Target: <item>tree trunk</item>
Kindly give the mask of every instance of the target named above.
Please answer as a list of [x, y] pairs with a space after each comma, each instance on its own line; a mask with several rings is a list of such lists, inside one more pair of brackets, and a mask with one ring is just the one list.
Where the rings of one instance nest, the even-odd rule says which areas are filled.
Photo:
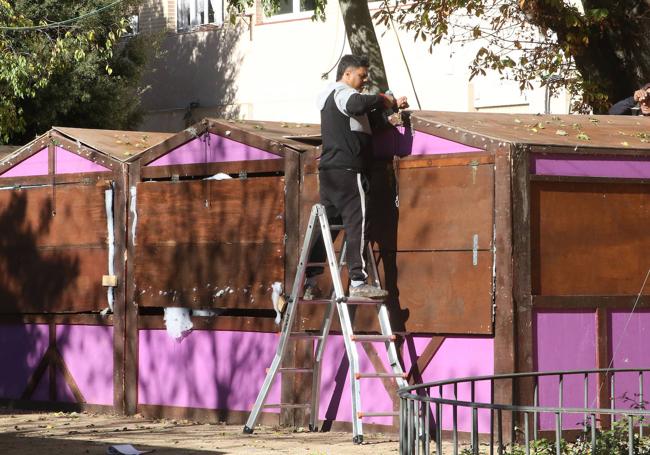
[[370, 67], [370, 81], [368, 85], [368, 90], [372, 93], [383, 92], [389, 89], [381, 51], [370, 14], [367, 0], [339, 0], [340, 9], [341, 9], [346, 32], [352, 53], [359, 56], [365, 56], [369, 59]]

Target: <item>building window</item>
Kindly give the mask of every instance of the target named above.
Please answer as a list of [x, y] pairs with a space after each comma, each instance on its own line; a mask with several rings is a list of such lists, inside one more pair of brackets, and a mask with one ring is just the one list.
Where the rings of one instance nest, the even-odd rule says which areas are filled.
[[209, 24], [214, 24], [219, 25], [223, 24], [224, 16], [224, 0], [177, 0], [177, 31], [187, 31], [199, 26]]
[[308, 12], [312, 12], [315, 8], [315, 0], [280, 0], [278, 10], [272, 13], [271, 17], [282, 15], [302, 13]]

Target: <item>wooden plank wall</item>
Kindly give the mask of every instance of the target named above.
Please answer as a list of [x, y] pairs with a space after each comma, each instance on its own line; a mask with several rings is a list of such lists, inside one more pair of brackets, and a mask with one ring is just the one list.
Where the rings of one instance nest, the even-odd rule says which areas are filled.
[[137, 208], [138, 216], [135, 240], [135, 300], [142, 307], [181, 306], [199, 308], [221, 308], [272, 309], [270, 286], [274, 281], [284, 282], [284, 177], [257, 177], [220, 181], [146, 182], [137, 184], [138, 203]]
[[[492, 334], [494, 190], [494, 158], [489, 152], [464, 156], [415, 157], [404, 159], [397, 163], [380, 163], [373, 169], [369, 210], [371, 219], [371, 238], [376, 244], [376, 254], [385, 286], [392, 293], [389, 307], [394, 330], [399, 332], [465, 334]], [[317, 173], [305, 173], [303, 187], [303, 226], [312, 204], [318, 201]], [[378, 327], [374, 308], [357, 308], [355, 326], [362, 331], [376, 331]], [[300, 315], [305, 328], [316, 329], [321, 309], [308, 307]], [[476, 258], [473, 251], [476, 235], [477, 241]], [[332, 329], [339, 330], [336, 319]], [[399, 207], [394, 203], [399, 194]]]
[[21, 313], [86, 312], [102, 310], [106, 305], [106, 290], [102, 286], [102, 275], [107, 273], [107, 229], [104, 197], [105, 185], [93, 186], [78, 184], [52, 186], [0, 191], [0, 303], [0, 313]]

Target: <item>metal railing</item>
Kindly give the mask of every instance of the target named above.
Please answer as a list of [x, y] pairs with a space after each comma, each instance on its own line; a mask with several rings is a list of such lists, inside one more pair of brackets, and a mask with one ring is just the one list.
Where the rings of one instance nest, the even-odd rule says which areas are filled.
[[[561, 455], [577, 453], [594, 455], [611, 453], [599, 439], [603, 432], [617, 428], [619, 440], [625, 430], [627, 434], [620, 446], [631, 455], [638, 454], [644, 435], [644, 427], [649, 424], [650, 410], [645, 410], [644, 391], [644, 380], [650, 380], [650, 369], [594, 369], [563, 371], [519, 373], [469, 377], [420, 384], [400, 389], [400, 454], [478, 454], [550, 454]], [[571, 444], [579, 444], [581, 448], [570, 452]], [[568, 416], [576, 416], [580, 420], [572, 421]], [[641, 453], [650, 453], [650, 440], [647, 449]], [[506, 397], [495, 399], [495, 394]], [[630, 387], [631, 382], [638, 384]]]

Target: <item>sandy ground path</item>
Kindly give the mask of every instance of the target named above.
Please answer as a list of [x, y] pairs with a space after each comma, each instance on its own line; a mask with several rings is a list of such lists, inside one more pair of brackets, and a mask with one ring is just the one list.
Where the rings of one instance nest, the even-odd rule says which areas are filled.
[[200, 455], [205, 453], [218, 454], [291, 454], [310, 455], [371, 454], [376, 455], [395, 454], [399, 451], [397, 435], [374, 434], [365, 436], [366, 442], [362, 445], [353, 445], [350, 433], [333, 432], [321, 433], [297, 432], [281, 428], [262, 427], [251, 436], [242, 434], [242, 426], [215, 424], [206, 424], [184, 421], [146, 419], [141, 417], [127, 417], [81, 413], [25, 413], [0, 408], [0, 455], [68, 455], [105, 454], [109, 444], [131, 444], [140, 450], [154, 450], [154, 454]]

